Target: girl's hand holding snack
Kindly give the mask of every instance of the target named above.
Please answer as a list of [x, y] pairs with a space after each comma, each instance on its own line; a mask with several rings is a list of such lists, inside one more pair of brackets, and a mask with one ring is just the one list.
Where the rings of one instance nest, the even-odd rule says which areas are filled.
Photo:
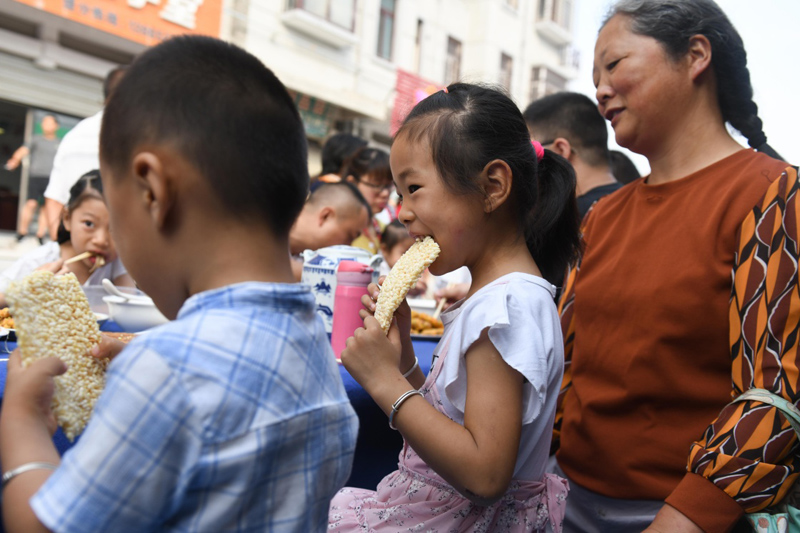
[[[394, 312], [394, 324], [393, 328], [397, 328], [400, 335], [402, 349], [399, 369], [402, 373], [413, 366], [415, 361], [415, 356], [410, 334], [411, 330], [411, 310], [405, 298]], [[361, 298], [365, 309], [360, 311], [361, 318], [364, 319], [368, 316], [373, 316], [376, 308], [376, 304], [380, 290], [379, 285], [373, 284], [368, 285], [368, 295]], [[379, 279], [379, 284], [382, 285], [386, 277], [384, 276]]]
[[342, 363], [354, 379], [359, 382], [372, 397], [383, 383], [404, 379], [399, 369], [401, 360], [402, 346], [396, 321], [386, 335], [377, 320], [371, 316], [367, 316], [364, 320], [364, 328], [358, 328], [346, 342], [346, 347], [341, 354]]

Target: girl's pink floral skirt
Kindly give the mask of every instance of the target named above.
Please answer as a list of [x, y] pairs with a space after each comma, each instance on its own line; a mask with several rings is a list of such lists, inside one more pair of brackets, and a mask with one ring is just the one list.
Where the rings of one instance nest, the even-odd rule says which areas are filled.
[[395, 532], [402, 531], [434, 533], [489, 532], [544, 532], [549, 522], [554, 533], [560, 533], [566, 503], [567, 481], [548, 473], [540, 483], [514, 481], [502, 499], [489, 507], [481, 507], [471, 502], [442, 480], [432, 479], [410, 470], [401, 463], [398, 470], [384, 478], [375, 491], [353, 488], [343, 488], [333, 499], [330, 505], [328, 530], [334, 532]]

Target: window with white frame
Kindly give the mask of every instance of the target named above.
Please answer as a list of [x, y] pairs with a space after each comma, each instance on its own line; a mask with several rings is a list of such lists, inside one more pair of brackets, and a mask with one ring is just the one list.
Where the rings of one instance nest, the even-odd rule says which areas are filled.
[[505, 53], [501, 53], [500, 69], [499, 84], [507, 90], [511, 90], [511, 85], [513, 69], [513, 58]]
[[558, 92], [566, 90], [567, 86], [567, 79], [553, 71], [543, 66], [537, 66], [532, 69], [529, 101], [534, 101], [542, 97]]
[[414, 50], [415, 72], [419, 73], [421, 68], [422, 52], [422, 44], [424, 24], [422, 19], [417, 19], [417, 26], [415, 38]]
[[460, 79], [462, 47], [462, 43], [452, 37], [448, 37], [447, 55], [445, 69], [445, 84], [448, 85], [457, 81]]
[[289, 9], [301, 9], [320, 17], [330, 22], [348, 30], [352, 31], [354, 27], [356, 0], [289, 0]]
[[378, 40], [377, 55], [382, 58], [388, 60], [392, 60], [392, 47], [394, 28], [396, 0], [381, 0], [379, 19], [379, 33]]
[[538, 0], [538, 20], [549, 20], [554, 22], [566, 29], [571, 29], [572, 21], [572, 16], [573, 0]]

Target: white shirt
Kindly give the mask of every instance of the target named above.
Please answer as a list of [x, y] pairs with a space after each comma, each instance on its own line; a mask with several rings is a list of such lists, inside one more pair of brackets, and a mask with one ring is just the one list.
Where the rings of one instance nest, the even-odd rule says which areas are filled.
[[545, 472], [550, 447], [557, 400], [562, 380], [564, 359], [562, 336], [559, 317], [553, 300], [556, 289], [545, 280], [536, 276], [520, 273], [511, 273], [480, 289], [468, 299], [460, 301], [441, 315], [446, 333], [434, 351], [435, 358], [446, 349], [447, 356], [436, 383], [445, 413], [456, 422], [463, 424], [467, 390], [465, 354], [478, 339], [483, 330], [488, 329], [489, 339], [507, 364], [524, 376], [522, 426], [518, 455], [513, 475], [514, 479], [533, 481], [541, 480]]
[[[5, 293], [11, 282], [23, 278], [45, 264], [53, 262], [60, 258], [60, 246], [57, 242], [51, 241], [33, 250], [20, 258], [0, 274], [0, 293]], [[105, 277], [113, 281], [118, 277], [128, 273], [118, 257], [115, 260], [100, 267], [92, 273], [83, 286], [100, 285]]]
[[68, 203], [70, 190], [80, 177], [89, 171], [99, 169], [99, 140], [103, 112], [101, 111], [81, 121], [65, 135], [56, 153], [49, 182], [44, 196], [65, 205]]

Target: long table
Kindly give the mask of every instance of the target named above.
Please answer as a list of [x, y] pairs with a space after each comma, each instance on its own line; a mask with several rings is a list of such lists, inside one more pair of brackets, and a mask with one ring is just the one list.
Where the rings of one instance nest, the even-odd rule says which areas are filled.
[[[399, 453], [402, 447], [402, 438], [399, 433], [390, 429], [385, 415], [366, 392], [352, 377], [343, 366], [339, 365], [340, 374], [349, 398], [359, 418], [360, 426], [352, 472], [347, 486], [375, 489], [379, 481], [387, 474], [396, 469]], [[436, 339], [426, 339], [418, 337], [412, 341], [422, 370], [426, 375], [430, 368], [433, 351], [437, 343]], [[2, 352], [16, 348], [16, 343], [0, 339], [0, 405], [5, 386], [8, 354]], [[61, 454], [73, 445], [59, 429], [54, 436], [54, 443]], [[101, 329], [105, 331], [122, 331], [114, 322], [106, 322]]]

